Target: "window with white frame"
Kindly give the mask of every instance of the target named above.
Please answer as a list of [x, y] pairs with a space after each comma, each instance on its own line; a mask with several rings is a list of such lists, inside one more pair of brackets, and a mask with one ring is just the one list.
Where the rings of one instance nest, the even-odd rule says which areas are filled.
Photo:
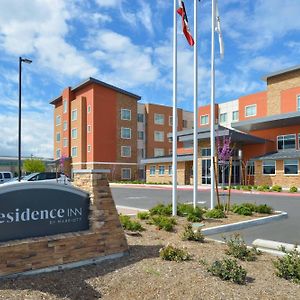
[[203, 125], [207, 125], [209, 123], [209, 119], [208, 115], [201, 115], [200, 120], [200, 124]]
[[257, 110], [257, 106], [256, 104], [252, 104], [254, 105], [245, 106], [245, 117], [247, 117], [256, 116]]
[[87, 125], [87, 132], [90, 133], [91, 133], [92, 129], [91, 131], [91, 125]]
[[297, 98], [297, 110], [300, 111], [300, 95], [298, 95]]
[[56, 158], [60, 158], [61, 156], [61, 151], [62, 150], [58, 149], [56, 151]]
[[56, 142], [60, 142], [60, 133], [58, 133], [60, 132], [56, 133]]
[[67, 129], [67, 121], [64, 121], [63, 124], [63, 131], [66, 131]]
[[172, 165], [169, 165], [168, 168], [168, 175], [172, 175]]
[[262, 163], [263, 169], [263, 175], [275, 175], [276, 173], [276, 161], [274, 160], [263, 160], [263, 165]]
[[128, 180], [132, 179], [131, 178], [131, 169], [129, 168], [122, 168], [121, 171], [121, 179]]
[[57, 116], [56, 117], [56, 126], [61, 125], [61, 116], [59, 115]]
[[130, 122], [131, 118], [131, 110], [129, 109], [121, 109], [121, 119], [124, 120], [129, 120]]
[[297, 160], [284, 160], [284, 174], [287, 175], [298, 175], [299, 161]]
[[227, 121], [227, 113], [226, 112], [224, 113], [220, 113], [220, 123], [226, 123]]
[[277, 137], [277, 149], [280, 150], [292, 149], [296, 149], [296, 134], [292, 134], [288, 135], [282, 135]]
[[78, 148], [79, 147], [75, 146], [71, 148], [71, 153], [72, 157], [77, 157], [78, 153]]
[[71, 135], [72, 139], [76, 139], [78, 135], [77, 128], [73, 128], [71, 131]]
[[164, 175], [165, 173], [165, 166], [159, 166], [159, 175]]
[[144, 121], [144, 114], [140, 113], [138, 113], [137, 118], [138, 122], [143, 123]]
[[63, 147], [67, 147], [68, 145], [68, 140], [69, 139], [65, 138], [63, 140]]
[[239, 120], [239, 111], [233, 111], [232, 114], [232, 121], [234, 122]]
[[63, 113], [67, 113], [67, 101], [65, 98], [63, 101]]
[[154, 123], [160, 125], [164, 125], [164, 116], [163, 114], [159, 114], [155, 113], [154, 116]]
[[91, 113], [91, 105], [88, 105], [87, 109], [87, 113]]
[[91, 145], [88, 145], [87, 147], [87, 151], [90, 152], [91, 152]]
[[164, 156], [164, 149], [162, 148], [154, 148], [154, 157]]
[[71, 121], [76, 121], [77, 119], [77, 109], [73, 109], [75, 110], [72, 110], [71, 115]]
[[129, 128], [121, 127], [121, 138], [124, 139], [131, 139], [131, 128]]
[[131, 157], [131, 146], [121, 146], [121, 156], [124, 157]]
[[202, 148], [201, 151], [201, 156], [206, 157], [212, 156], [211, 155], [211, 149], [209, 148]]
[[169, 126], [172, 126], [173, 124], [173, 116], [169, 116]]
[[162, 131], [155, 131], [154, 134], [154, 141], [159, 142], [163, 142], [164, 140], [164, 132]]
[[138, 131], [138, 140], [144, 140], [144, 131]]
[[155, 175], [156, 171], [156, 166], [150, 166], [150, 176], [151, 176]]

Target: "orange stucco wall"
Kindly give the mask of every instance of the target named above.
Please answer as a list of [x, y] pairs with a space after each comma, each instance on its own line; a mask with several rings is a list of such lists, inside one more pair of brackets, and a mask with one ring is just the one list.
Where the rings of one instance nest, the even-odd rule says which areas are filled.
[[[210, 125], [211, 119], [210, 109], [210, 105], [205, 105], [207, 106], [202, 106], [198, 108], [198, 126], [201, 127]], [[201, 116], [205, 116], [203, 115], [208, 115], [208, 121], [209, 121], [207, 125], [201, 125]], [[219, 119], [218, 118], [219, 113], [219, 109], [218, 104], [215, 104], [215, 120]]]
[[286, 113], [293, 112], [297, 111], [298, 107], [297, 106], [297, 96], [300, 95], [300, 87], [295, 87], [297, 88], [292, 88], [285, 90], [281, 92], [281, 113]]

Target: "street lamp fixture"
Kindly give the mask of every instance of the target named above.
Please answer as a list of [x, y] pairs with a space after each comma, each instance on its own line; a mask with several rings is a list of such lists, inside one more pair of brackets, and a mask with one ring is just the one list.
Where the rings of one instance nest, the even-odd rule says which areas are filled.
[[22, 84], [21, 86], [22, 67], [22, 63], [32, 64], [32, 60], [25, 58], [19, 57], [19, 110], [18, 129], [18, 181], [22, 180], [21, 179], [21, 90]]

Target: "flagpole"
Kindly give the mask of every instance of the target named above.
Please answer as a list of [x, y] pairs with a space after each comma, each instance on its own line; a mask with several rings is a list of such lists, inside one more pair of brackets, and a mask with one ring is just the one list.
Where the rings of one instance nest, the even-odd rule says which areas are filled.
[[211, 115], [210, 125], [211, 127], [210, 133], [211, 149], [211, 165], [210, 169], [211, 179], [211, 187], [210, 204], [210, 208], [213, 209], [214, 207], [215, 190], [214, 192], [215, 185], [215, 178], [214, 169], [213, 162], [214, 164], [215, 146], [215, 10], [216, 4], [215, 0], [212, 0], [212, 20], [211, 43]]
[[177, 0], [174, 0], [173, 17], [173, 109], [172, 140], [172, 215], [175, 216], [177, 215], [177, 14]]
[[197, 45], [197, 27], [198, 13], [197, 4], [198, 0], [194, 0], [194, 55], [194, 129], [193, 140], [194, 144], [193, 157], [193, 204], [194, 208], [196, 208], [197, 202], [198, 180], [198, 140], [197, 136], [198, 132], [197, 133], [198, 125], [198, 68]]

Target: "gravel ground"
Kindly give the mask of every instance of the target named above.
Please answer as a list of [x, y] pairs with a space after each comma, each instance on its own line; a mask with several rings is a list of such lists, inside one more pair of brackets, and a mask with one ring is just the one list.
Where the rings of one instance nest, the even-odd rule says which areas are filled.
[[[146, 229], [140, 236], [127, 236], [130, 249], [130, 255], [116, 260], [105, 261], [97, 265], [88, 266], [75, 269], [55, 272], [45, 274], [8, 279], [0, 281], [0, 299], [72, 299], [107, 299], [111, 300], [118, 299], [198, 299], [300, 299], [300, 286], [275, 276], [272, 261], [275, 257], [265, 254], [259, 256], [256, 262], [239, 262], [247, 271], [247, 284], [242, 286], [221, 280], [208, 274], [205, 267], [199, 263], [199, 259], [204, 259], [209, 263], [226, 256], [224, 253], [225, 245], [211, 241], [200, 244], [195, 242], [181, 241], [180, 237], [183, 221], [181, 220], [173, 233], [156, 230], [154, 226], [143, 224]], [[179, 263], [164, 261], [159, 258], [159, 248], [169, 243], [185, 249], [193, 256], [193, 261]]]

